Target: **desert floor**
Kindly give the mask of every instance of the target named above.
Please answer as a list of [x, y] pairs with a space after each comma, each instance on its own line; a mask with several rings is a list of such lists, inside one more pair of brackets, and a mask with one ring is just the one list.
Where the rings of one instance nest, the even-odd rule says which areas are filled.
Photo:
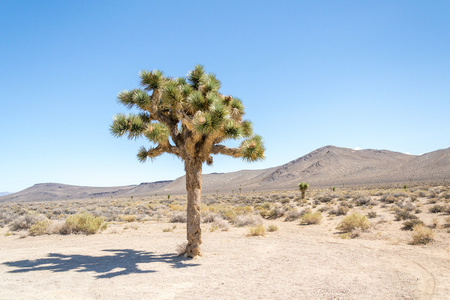
[[[450, 248], [448, 242], [437, 242], [422, 246], [408, 245], [406, 233], [396, 230], [400, 235], [391, 235], [387, 229], [380, 231], [374, 230], [355, 239], [344, 239], [334, 231], [335, 224], [302, 226], [297, 222], [270, 221], [264, 220], [265, 225], [276, 225], [279, 229], [262, 236], [249, 237], [247, 227], [232, 227], [227, 231], [211, 231], [209, 224], [203, 224], [203, 258], [192, 260], [177, 256], [176, 249], [185, 239], [185, 225], [151, 221], [130, 224], [112, 224], [103, 232], [93, 235], [47, 235], [22, 238], [18, 235], [6, 235], [7, 228], [0, 229], [0, 299], [450, 299]], [[167, 232], [166, 228], [174, 229]]]

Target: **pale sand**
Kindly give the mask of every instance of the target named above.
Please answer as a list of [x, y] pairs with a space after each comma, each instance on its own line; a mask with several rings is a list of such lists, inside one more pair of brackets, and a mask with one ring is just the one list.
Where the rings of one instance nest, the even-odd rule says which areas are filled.
[[229, 231], [210, 231], [211, 224], [203, 224], [203, 258], [196, 260], [187, 260], [176, 256], [176, 247], [185, 240], [185, 226], [179, 223], [173, 232], [163, 232], [164, 228], [172, 228], [173, 224], [149, 222], [131, 225], [136, 228], [123, 229], [126, 224], [112, 226], [104, 232], [96, 235], [58, 235], [21, 238], [17, 235], [5, 236], [6, 228], [0, 229], [0, 299], [450, 299], [450, 258], [448, 245], [437, 243], [426, 246], [412, 246], [402, 241], [396, 244], [389, 239], [364, 237], [356, 239], [342, 239], [326, 225], [299, 226], [297, 222], [270, 221], [265, 223], [278, 225], [278, 231], [268, 233], [265, 237], [247, 237], [248, 228], [231, 227]]

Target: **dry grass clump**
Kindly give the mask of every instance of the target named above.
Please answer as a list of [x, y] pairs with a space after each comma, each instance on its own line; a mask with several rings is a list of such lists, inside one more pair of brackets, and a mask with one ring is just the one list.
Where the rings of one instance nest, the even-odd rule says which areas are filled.
[[376, 218], [377, 217], [377, 213], [374, 211], [370, 211], [367, 213], [367, 217], [370, 218]]
[[413, 226], [413, 231], [411, 244], [415, 245], [426, 244], [431, 243], [434, 239], [434, 235], [433, 231], [429, 228], [421, 224], [420, 224]]
[[367, 218], [367, 217], [357, 213], [352, 213], [344, 218], [338, 225], [335, 229], [341, 230], [344, 232], [351, 232], [356, 229], [360, 229], [361, 231], [365, 231], [369, 229], [370, 227], [370, 223]]
[[417, 219], [417, 216], [414, 215], [408, 211], [404, 209], [397, 209], [395, 212], [395, 221], [398, 221], [411, 219]]
[[334, 216], [346, 215], [349, 210], [349, 207], [342, 205], [340, 205], [337, 207], [332, 208], [329, 212], [329, 215], [336, 215]]
[[95, 217], [92, 215], [87, 213], [75, 214], [77, 215], [69, 216], [66, 220], [65, 225], [60, 233], [65, 234], [77, 233], [94, 234], [99, 231], [100, 228], [104, 222], [104, 219], [99, 217]]
[[269, 232], [273, 232], [278, 230], [278, 227], [276, 226], [277, 225], [271, 224], [267, 227], [267, 231]]
[[232, 223], [236, 226], [238, 227], [249, 226], [254, 226], [261, 225], [262, 223], [261, 217], [258, 215], [238, 215], [233, 221]]
[[184, 212], [180, 212], [174, 213], [171, 217], [169, 221], [171, 223], [186, 223], [187, 219], [187, 214], [184, 210]]
[[29, 229], [29, 233], [31, 236], [35, 236], [47, 234], [51, 234], [50, 227], [52, 222], [50, 220], [46, 219], [45, 220], [39, 221], [31, 226]]
[[303, 215], [301, 220], [300, 223], [300, 224], [307, 225], [319, 224], [321, 222], [322, 218], [321, 212], [317, 211], [313, 213], [307, 213]]
[[30, 227], [38, 222], [44, 218], [46, 218], [44, 216], [32, 215], [27, 214], [22, 216], [21, 216], [12, 221], [9, 225], [10, 230], [14, 231], [25, 230], [29, 229]]
[[444, 212], [446, 211], [446, 207], [442, 205], [437, 204], [433, 205], [433, 206], [429, 208], [429, 212], [432, 213], [439, 213]]
[[405, 230], [413, 231], [414, 226], [419, 225], [424, 225], [424, 222], [418, 219], [412, 219], [414, 220], [409, 220], [403, 223], [403, 227], [400, 229]]
[[124, 222], [136, 222], [137, 220], [136, 216], [134, 215], [120, 215], [120, 219]]
[[259, 225], [253, 226], [249, 228], [248, 236], [265, 236], [266, 232], [266, 231], [263, 225], [261, 224]]

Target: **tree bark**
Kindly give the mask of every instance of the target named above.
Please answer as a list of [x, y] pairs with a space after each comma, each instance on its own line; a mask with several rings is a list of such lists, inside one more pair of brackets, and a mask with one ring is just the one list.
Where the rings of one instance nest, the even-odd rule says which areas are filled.
[[201, 215], [200, 208], [201, 210], [202, 172], [202, 162], [195, 159], [185, 161], [186, 180], [187, 200], [187, 243], [185, 255], [188, 257], [194, 258], [201, 255], [200, 246], [202, 242], [201, 237]]

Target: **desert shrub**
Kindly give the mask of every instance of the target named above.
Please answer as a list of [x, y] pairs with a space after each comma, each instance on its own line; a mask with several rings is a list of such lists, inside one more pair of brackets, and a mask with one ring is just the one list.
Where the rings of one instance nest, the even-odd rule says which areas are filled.
[[368, 220], [366, 216], [361, 215], [357, 213], [352, 213], [344, 218], [338, 225], [336, 228], [345, 232], [351, 232], [356, 229], [358, 228], [363, 231], [367, 230], [370, 226], [370, 222]]
[[317, 209], [319, 210], [316, 210], [322, 213], [331, 209], [330, 208], [329, 206], [323, 206]]
[[306, 225], [319, 224], [322, 218], [322, 216], [320, 212], [317, 211], [313, 213], [307, 213], [303, 215], [301, 220], [300, 223]]
[[269, 232], [273, 232], [278, 230], [278, 227], [275, 225], [272, 224], [268, 226], [267, 231]]
[[202, 214], [202, 222], [205, 223], [213, 223], [218, 216], [216, 213], [209, 212], [207, 213]]
[[426, 244], [434, 240], [434, 234], [432, 230], [424, 225], [419, 224], [413, 227], [412, 241], [411, 242], [413, 245]]
[[288, 198], [284, 198], [280, 201], [282, 204], [286, 204], [290, 203], [290, 199]]
[[66, 220], [65, 226], [63, 228], [63, 233], [65, 234], [72, 233], [76, 233], [95, 234], [100, 228], [104, 221], [104, 219], [99, 217], [94, 217], [93, 215], [86, 213], [77, 214], [69, 217]]
[[407, 230], [412, 231], [414, 227], [415, 226], [421, 224], [419, 225], [424, 225], [424, 222], [418, 219], [413, 219], [415, 220], [409, 220], [404, 222], [403, 225], [402, 230]]
[[137, 219], [135, 215], [120, 215], [120, 219], [124, 222], [133, 222], [137, 221]]
[[369, 196], [361, 196], [357, 198], [354, 201], [354, 203], [358, 206], [369, 205], [371, 202], [371, 197]]
[[266, 232], [264, 227], [261, 223], [261, 225], [254, 226], [249, 228], [249, 231], [248, 236], [265, 236]]
[[[450, 228], [450, 217], [446, 217], [448, 218], [445, 218], [445, 223], [443, 225], [444, 228]], [[450, 229], [446, 232], [450, 233]]]
[[429, 208], [429, 212], [432, 213], [438, 213], [443, 212], [445, 211], [445, 207], [441, 205], [437, 204], [433, 205], [433, 206]]
[[284, 221], [288, 222], [293, 221], [299, 219], [302, 215], [302, 211], [301, 213], [298, 209], [294, 208], [289, 210], [285, 213], [285, 219]]
[[377, 217], [377, 213], [374, 211], [370, 211], [367, 213], [367, 217], [370, 218], [376, 218]]
[[437, 203], [438, 199], [436, 198], [431, 198], [427, 201], [431, 204], [433, 204]]
[[230, 227], [230, 226], [229, 222], [223, 219], [222, 217], [218, 216], [216, 218], [215, 216], [214, 223], [212, 223], [223, 231], [228, 231]]
[[265, 215], [263, 216], [260, 211], [260, 215], [268, 219], [275, 219], [283, 217], [286, 211], [286, 208], [281, 206], [275, 206], [274, 208], [267, 212], [268, 211], [265, 211]]
[[25, 214], [13, 220], [9, 225], [10, 230], [15, 231], [22, 230], [26, 230], [30, 228], [33, 225], [44, 218], [46, 218], [41, 216]]
[[174, 213], [171, 217], [169, 221], [171, 223], [185, 223], [187, 220], [187, 213], [185, 212], [177, 212], [179, 213]]
[[380, 201], [386, 203], [393, 203], [397, 200], [396, 199], [393, 195], [388, 194], [384, 194], [386, 195], [381, 196]]
[[395, 221], [398, 221], [412, 219], [417, 219], [417, 216], [416, 216], [405, 210], [398, 209], [395, 213]]
[[39, 221], [32, 225], [29, 230], [29, 234], [32, 236], [35, 236], [47, 234], [51, 233], [50, 230], [51, 221], [47, 219], [41, 221]]
[[234, 225], [239, 227], [246, 226], [254, 226], [262, 224], [262, 222], [261, 218], [257, 215], [238, 215], [233, 221], [233, 223]]
[[349, 210], [348, 206], [340, 205], [339, 206], [334, 208], [329, 211], [329, 215], [334, 215], [338, 216], [342, 215], [346, 215]]
[[333, 198], [331, 195], [327, 194], [322, 194], [318, 196], [317, 195], [317, 200], [323, 203], [325, 203], [330, 202]]

